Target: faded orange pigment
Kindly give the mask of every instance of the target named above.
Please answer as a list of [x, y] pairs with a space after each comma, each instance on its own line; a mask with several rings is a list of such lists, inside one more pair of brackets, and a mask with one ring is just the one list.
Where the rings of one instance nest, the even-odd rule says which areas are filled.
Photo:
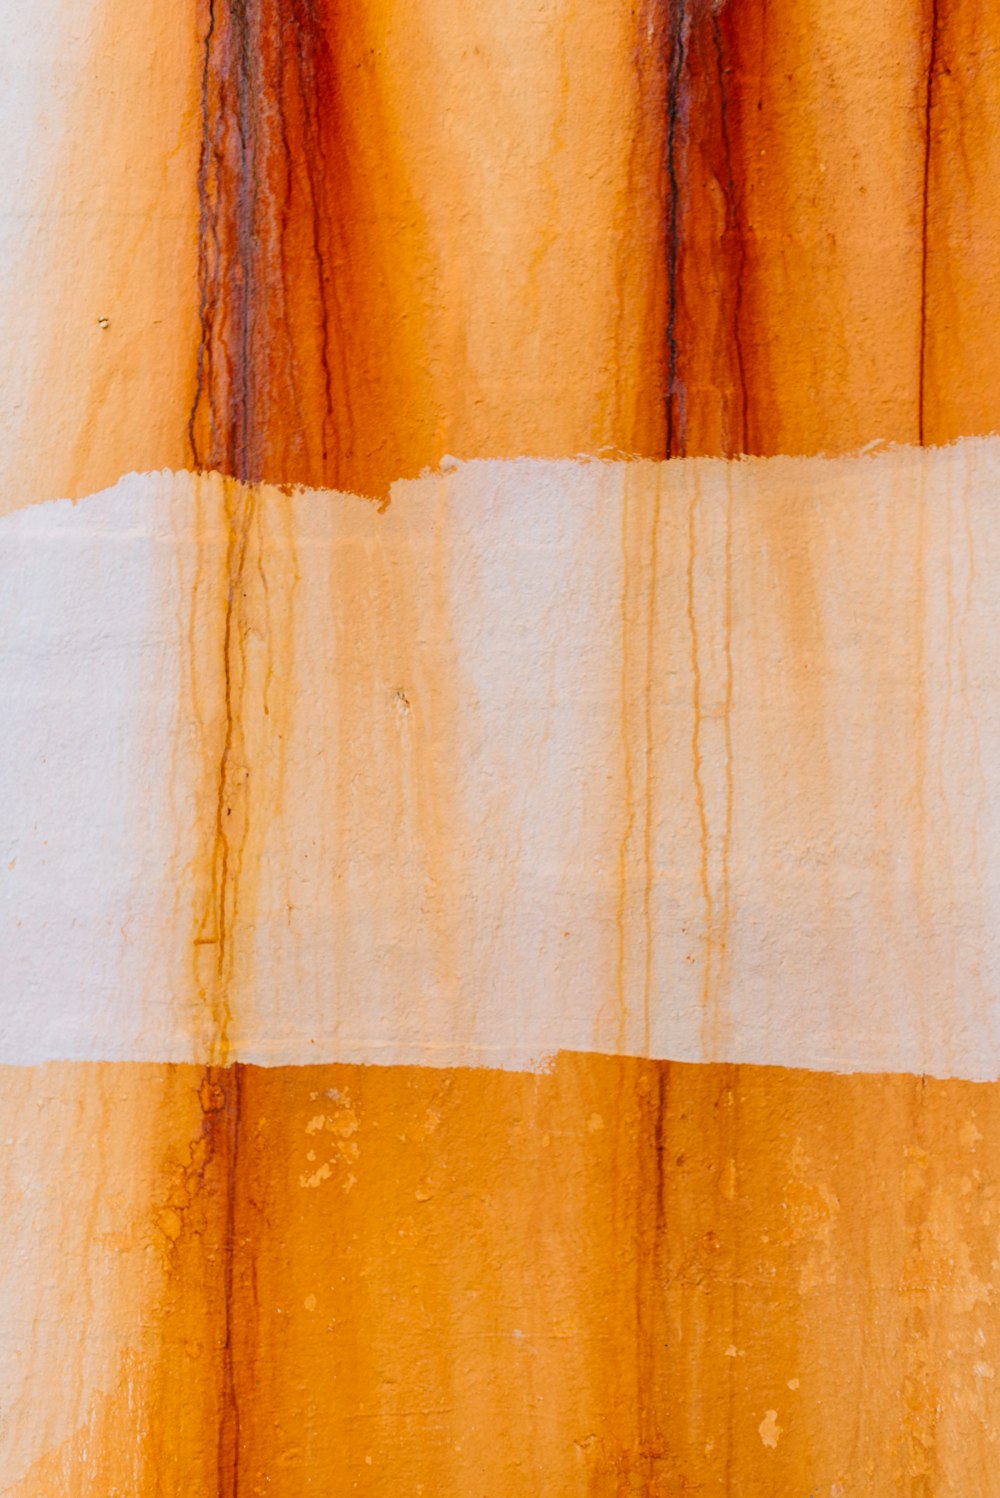
[[[125, 1065], [53, 1066], [4, 1075], [4, 1112], [31, 1108], [57, 1132], [16, 1141], [17, 1153], [38, 1150], [35, 1193], [13, 1204], [11, 1231], [30, 1233], [36, 1257], [16, 1256], [22, 1320], [7, 1332], [15, 1353], [49, 1359], [51, 1330], [60, 1328], [59, 1371], [24, 1383], [24, 1411], [49, 1410], [43, 1451], [7, 1476], [9, 1494], [173, 1493], [492, 1492], [685, 1493], [981, 1493], [996, 1439], [999, 1095], [993, 1086], [896, 1076], [845, 1077], [762, 1068], [695, 1066], [563, 1054], [547, 1074], [342, 1066], [223, 1070]], [[90, 1168], [60, 1175], [59, 1133]], [[65, 1277], [66, 1232], [77, 1234], [77, 1277]], [[217, 1128], [225, 1103], [239, 1130]]]
[[938, 443], [1000, 427], [998, 357], [988, 332], [1000, 312], [1000, 247], [996, 233], [998, 128], [992, 101], [998, 86], [997, 17], [972, 3], [918, 6], [895, 0], [874, 8], [860, 1], [788, 0], [716, 5], [700, 3], [669, 6], [668, 144], [668, 217], [676, 226], [668, 301], [670, 452], [688, 454], [807, 454], [848, 451], [874, 441]]
[[193, 6], [156, 4], [154, 0], [101, 0], [81, 7], [68, 4], [39, 22], [50, 38], [51, 89], [38, 130], [19, 146], [29, 159], [11, 208], [10, 241], [20, 246], [20, 263], [3, 262], [12, 284], [0, 317], [0, 336], [5, 350], [0, 389], [0, 515], [44, 498], [84, 497], [135, 469], [181, 468], [189, 460], [184, 420], [194, 379], [198, 330], [197, 279], [197, 203], [199, 35]]
[[897, 0], [879, 10], [799, 0], [720, 6], [685, 2], [632, 12], [554, 3], [542, 9], [475, 7], [458, 26], [429, 2], [416, 9], [219, 5], [206, 44], [205, 132], [201, 173], [203, 340], [190, 438], [196, 462], [242, 476], [378, 492], [451, 451], [463, 457], [616, 452], [654, 456], [845, 452], [875, 441], [928, 443], [995, 429], [999, 421], [985, 332], [1000, 309], [1000, 253], [993, 230], [998, 132], [990, 105], [996, 61], [969, 5], [931, 15]]
[[134, 469], [189, 465], [379, 495], [450, 453], [463, 457], [846, 452], [874, 441], [936, 443], [997, 429], [1000, 364], [989, 333], [1000, 311], [1000, 242], [994, 231], [998, 173], [996, 20], [966, 0], [942, 8], [789, 0], [716, 6], [705, 0], [651, 0], [636, 9], [565, 1], [465, 6], [460, 20], [433, 0], [416, 5], [203, 0], [169, 13], [103, 0], [81, 41], [68, 20], [60, 65], [75, 132], [29, 184], [46, 209], [6, 334], [30, 359], [11, 365], [1, 507], [64, 494], [80, 497]]
[[656, 37], [643, 38], [629, 7], [474, 3], [455, 13], [429, 0], [408, 7], [329, 0], [313, 5], [224, 1], [204, 8], [204, 132], [200, 173], [202, 338], [190, 429], [191, 463], [240, 476], [384, 494], [394, 479], [415, 474], [450, 451], [463, 456], [572, 455], [579, 451], [656, 451], [660, 448], [662, 366], [662, 234], [656, 121], [645, 107]]

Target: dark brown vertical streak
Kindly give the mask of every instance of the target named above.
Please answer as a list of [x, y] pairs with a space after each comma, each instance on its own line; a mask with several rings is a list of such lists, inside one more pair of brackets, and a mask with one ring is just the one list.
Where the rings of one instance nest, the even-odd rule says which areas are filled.
[[[635, 1333], [637, 1467], [646, 1492], [659, 1492], [664, 1477], [670, 1470], [671, 1454], [665, 1418], [667, 1391], [663, 1386], [663, 1372], [669, 1365], [669, 1352], [665, 1357], [668, 1319], [666, 1305], [668, 1270], [665, 1253], [666, 1197], [668, 1172], [667, 1110], [670, 1085], [670, 1063], [655, 1063], [641, 1069], [642, 1080], [649, 1088], [639, 1095], [635, 1157], [628, 1163], [635, 1172], [631, 1210], [627, 1221], [633, 1225], [636, 1255], [633, 1314]], [[635, 1074], [624, 1068], [618, 1105], [623, 1118], [629, 1106], [635, 1107]]]
[[[280, 203], [275, 234], [278, 252], [274, 259], [279, 283], [274, 292], [280, 309], [280, 323], [290, 326], [291, 287], [300, 268], [293, 264], [290, 269], [286, 250], [294, 217], [294, 163], [296, 159], [289, 135], [288, 112], [286, 104], [286, 90], [295, 85], [288, 82], [293, 70], [298, 76], [298, 61], [301, 50], [301, 29], [296, 21], [293, 44], [290, 48], [285, 26], [275, 26], [274, 31], [275, 102], [275, 113], [278, 130], [278, 157], [284, 167], [280, 196], [277, 184], [272, 181], [269, 187], [269, 198], [272, 205]], [[288, 397], [291, 409], [298, 412], [303, 408], [299, 361], [293, 357], [288, 364]], [[312, 156], [306, 152], [305, 164], [312, 183]], [[323, 431], [324, 452], [326, 439], [324, 422]], [[274, 478], [274, 474], [264, 473], [265, 477]], [[294, 60], [289, 60], [289, 54], [294, 52]], [[325, 303], [322, 310], [325, 317]]]
[[257, 290], [255, 271], [255, 250], [257, 219], [256, 125], [257, 81], [253, 73], [258, 42], [249, 16], [257, 0], [233, 0], [232, 12], [238, 50], [237, 87], [237, 118], [239, 145], [237, 220], [235, 240], [237, 292], [238, 296], [237, 343], [234, 360], [238, 373], [238, 383], [231, 409], [231, 418], [234, 424], [236, 459], [231, 470], [246, 483], [260, 479], [257, 435], [253, 335], [254, 296]]
[[[259, 292], [258, 261], [260, 152], [258, 139], [260, 26], [259, 0], [207, 0], [201, 88], [202, 138], [198, 176], [199, 216], [199, 342], [194, 393], [187, 424], [188, 443], [195, 468], [218, 468], [247, 482], [259, 479], [262, 458], [257, 406], [257, 371], [255, 367], [255, 312]], [[201, 423], [207, 418], [207, 436]]]
[[209, 163], [211, 156], [210, 88], [212, 47], [216, 26], [215, 0], [208, 0], [208, 20], [203, 45], [203, 59], [201, 83], [201, 115], [202, 133], [197, 182], [199, 210], [199, 244], [198, 267], [199, 301], [199, 341], [197, 355], [195, 388], [187, 424], [188, 443], [193, 467], [198, 470], [202, 465], [196, 431], [196, 420], [205, 388], [210, 339], [209, 288], [211, 278], [209, 274], [207, 240], [210, 233], [214, 235], [216, 256], [218, 252], [218, 237], [209, 207], [208, 192]]
[[[744, 454], [748, 451], [749, 403], [742, 336], [742, 310], [746, 247], [738, 192], [733, 168], [726, 81], [727, 72], [724, 42], [716, 8], [713, 4], [710, 8], [712, 31], [717, 63], [721, 138], [726, 178], [724, 186], [726, 205], [726, 232], [736, 238], [733, 318], [733, 337], [740, 396], [740, 417], [741, 425], [738, 452]], [[729, 442], [727, 455], [732, 455], [734, 444]]]
[[[256, 0], [228, 0], [223, 10], [208, 0], [201, 85], [202, 139], [198, 173], [199, 221], [199, 342], [195, 390], [186, 430], [194, 468], [221, 466], [245, 483], [258, 477], [260, 458], [257, 430], [254, 355], [254, 300], [257, 290], [255, 258], [258, 221], [256, 37]], [[212, 1056], [201, 1081], [202, 1135], [206, 1159], [191, 1183], [203, 1195], [212, 1228], [205, 1259], [205, 1343], [219, 1349], [217, 1427], [214, 1433], [216, 1498], [239, 1498], [241, 1444], [235, 1343], [237, 1234], [243, 1079], [240, 1064], [229, 1066], [230, 992], [239, 856], [245, 831], [245, 786], [237, 782], [247, 769], [236, 762], [243, 684], [240, 660], [245, 572], [254, 505], [253, 491], [242, 489], [224, 497], [227, 532], [221, 660], [224, 725], [216, 770], [209, 899], [196, 940], [215, 947], [214, 975], [201, 992], [212, 1022]], [[208, 421], [207, 452], [198, 443], [203, 403]], [[228, 209], [223, 187], [236, 178]], [[210, 1268], [221, 1260], [221, 1282]]]
[[939, 30], [939, 0], [930, 0], [930, 28], [924, 109], [924, 150], [922, 192], [920, 312], [918, 390], [918, 443], [925, 446], [926, 422], [927, 303], [929, 250], [930, 181], [932, 161], [932, 121], [934, 105], [934, 90]]
[[[249, 531], [254, 509], [253, 491], [243, 491], [238, 496], [234, 512], [227, 515], [228, 541], [226, 564], [227, 593], [223, 637], [224, 734], [216, 779], [216, 797], [212, 877], [216, 947], [216, 988], [213, 998], [215, 1029], [214, 1042], [222, 1060], [228, 1060], [231, 1011], [228, 988], [231, 969], [232, 934], [229, 917], [230, 896], [235, 911], [235, 891], [233, 883], [237, 872], [229, 828], [234, 798], [242, 792], [233, 783], [233, 753], [240, 709], [240, 690], [234, 686], [232, 664], [234, 638], [239, 628], [239, 604], [243, 587]], [[241, 813], [238, 823], [241, 837], [243, 817]]]
[[676, 161], [678, 128], [681, 114], [685, 51], [686, 0], [676, 0], [675, 22], [671, 40], [667, 87], [667, 135], [666, 150], [668, 185], [667, 266], [668, 300], [667, 331], [666, 456], [683, 455], [685, 442], [684, 435], [683, 391], [678, 388], [679, 348], [677, 334], [678, 300], [678, 277], [680, 254], [680, 187]]
[[240, 1412], [236, 1383], [236, 1363], [234, 1343], [235, 1325], [234, 1307], [236, 1296], [235, 1268], [237, 1252], [237, 1188], [239, 1176], [240, 1127], [242, 1119], [243, 1068], [237, 1063], [223, 1071], [216, 1070], [209, 1074], [214, 1085], [221, 1091], [223, 1099], [216, 1131], [223, 1134], [223, 1141], [215, 1140], [225, 1151], [224, 1187], [225, 1198], [222, 1227], [223, 1284], [222, 1288], [221, 1401], [217, 1453], [217, 1498], [238, 1498], [240, 1479]]
[[[730, 1065], [721, 1068], [723, 1083], [720, 1096], [716, 1103], [716, 1116], [722, 1106], [725, 1121], [715, 1137], [723, 1143], [716, 1161], [721, 1176], [728, 1159], [737, 1160], [740, 1135], [739, 1126], [739, 1104], [741, 1073], [738, 1067]], [[728, 1276], [730, 1296], [730, 1334], [735, 1345], [740, 1325], [740, 1290], [738, 1268], [741, 1264], [738, 1195], [734, 1179], [733, 1201], [728, 1224], [732, 1242], [729, 1252], [730, 1271]], [[735, 1491], [734, 1478], [736, 1455], [734, 1448], [734, 1434], [738, 1428], [737, 1413], [736, 1367], [734, 1360], [728, 1360], [726, 1391], [726, 1419], [725, 1490], [726, 1498], [731, 1498]]]
[[[320, 329], [320, 361], [324, 398], [324, 408], [321, 425], [321, 452], [324, 471], [328, 463], [330, 448], [330, 434], [334, 416], [333, 382], [330, 364], [330, 319], [327, 295], [330, 272], [324, 252], [322, 206], [317, 181], [324, 182], [329, 179], [323, 136], [318, 111], [320, 94], [319, 77], [329, 80], [334, 75], [331, 67], [316, 69], [316, 49], [324, 45], [315, 11], [315, 0], [300, 0], [293, 10], [298, 48], [298, 84], [305, 121], [305, 148], [301, 154], [308, 184], [312, 248], [318, 282]], [[287, 161], [292, 162], [287, 137], [283, 141]], [[351, 386], [345, 377], [342, 381], [345, 397]], [[284, 109], [281, 101], [282, 125], [284, 131]], [[348, 408], [348, 431], [352, 424]]]

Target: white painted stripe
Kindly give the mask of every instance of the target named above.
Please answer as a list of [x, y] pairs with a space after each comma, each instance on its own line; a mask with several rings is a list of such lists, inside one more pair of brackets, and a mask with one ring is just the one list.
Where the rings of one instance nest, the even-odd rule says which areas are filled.
[[908, 1070], [979, 1078], [1000, 1076], [997, 940], [1000, 886], [1000, 440], [969, 440], [945, 450], [850, 458], [654, 464], [476, 463], [396, 488], [387, 513], [345, 495], [260, 491], [253, 497], [244, 570], [235, 584], [230, 688], [225, 994], [214, 991], [208, 889], [225, 721], [224, 627], [233, 551], [221, 478], [136, 476], [83, 503], [43, 505], [0, 521], [0, 679], [3, 683], [0, 1058], [204, 1058], [212, 1051], [213, 1001], [229, 1000], [233, 1054], [262, 1063], [338, 1060], [527, 1066], [564, 1047], [846, 1070]]

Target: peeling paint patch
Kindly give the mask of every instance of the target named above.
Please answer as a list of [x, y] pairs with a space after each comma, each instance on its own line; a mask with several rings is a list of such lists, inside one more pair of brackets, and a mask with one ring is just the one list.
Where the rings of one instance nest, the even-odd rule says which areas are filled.
[[[1000, 442], [972, 439], [943, 450], [896, 449], [861, 458], [653, 463], [473, 463], [396, 487], [387, 511], [343, 493], [246, 487], [214, 475], [137, 475], [79, 505], [41, 505], [0, 521], [0, 664], [17, 708], [0, 745], [8, 869], [1, 884], [0, 1056], [22, 1063], [51, 1057], [281, 1063], [323, 1060], [538, 1067], [561, 1049], [977, 1077], [1000, 1075], [1000, 876], [985, 853], [1000, 837], [1000, 508]], [[823, 1283], [828, 1236], [843, 1207], [805, 1154], [780, 1232], [812, 1244], [801, 1273]], [[316, 1098], [316, 1138], [350, 1143], [350, 1101]], [[973, 1181], [979, 1123], [957, 1122]], [[732, 1199], [739, 1184], [723, 1158], [719, 1191]]]
[[758, 1427], [760, 1438], [764, 1446], [771, 1449], [776, 1448], [782, 1432], [782, 1428], [777, 1422], [777, 1412], [771, 1408], [765, 1414]]

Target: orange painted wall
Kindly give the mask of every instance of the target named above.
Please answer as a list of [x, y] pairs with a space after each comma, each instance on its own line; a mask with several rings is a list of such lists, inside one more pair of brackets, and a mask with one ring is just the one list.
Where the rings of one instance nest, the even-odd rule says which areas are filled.
[[55, 47], [60, 107], [40, 132], [30, 187], [41, 203], [3, 329], [11, 348], [0, 505], [92, 492], [130, 470], [195, 463], [273, 481], [337, 486], [375, 495], [450, 453], [460, 457], [844, 452], [877, 440], [939, 442], [996, 429], [998, 377], [992, 332], [1000, 300], [1000, 250], [995, 232], [997, 21], [992, 6], [883, 7], [801, 0], [727, 5], [649, 0], [639, 8], [570, 3], [465, 6], [460, 17], [429, 0], [418, 5], [207, 0], [170, 11], [105, 0], [83, 28], [66, 9], [66, 38]]
[[[30, 193], [1, 327], [7, 359], [0, 509], [92, 492], [132, 469], [195, 467], [280, 486], [338, 487], [385, 499], [393, 481], [457, 457], [839, 454], [877, 443], [939, 444], [1000, 426], [998, 175], [1000, 18], [996, 5], [808, 0], [646, 3], [341, 0], [206, 0], [178, 8], [104, 0], [82, 11], [52, 9], [52, 122], [31, 125]], [[180, 873], [176, 903], [196, 903], [189, 968], [200, 1064], [67, 1062], [5, 1069], [0, 1090], [5, 1378], [0, 1489], [19, 1498], [265, 1494], [808, 1494], [989, 1495], [997, 1433], [997, 1092], [996, 1085], [565, 1054], [538, 1073], [332, 1064], [263, 1068], [231, 1065], [237, 986], [231, 932], [254, 899], [245, 687], [271, 642], [263, 576], [248, 584], [255, 491], [230, 486], [223, 562], [213, 579], [217, 640], [211, 699], [184, 727], [213, 746], [190, 804], [202, 854]], [[811, 549], [791, 500], [770, 537], [792, 646], [776, 687], [811, 712], [825, 685]], [[922, 681], [924, 638], [884, 639], [886, 665]], [[445, 793], [446, 754], [417, 771], [424, 807]], [[649, 576], [648, 556], [622, 592], [623, 639]], [[887, 805], [912, 795], [875, 753]], [[633, 691], [649, 635], [622, 668], [623, 696]], [[732, 704], [729, 686], [698, 715], [719, 725]], [[701, 797], [700, 716], [692, 735], [692, 789]], [[652, 753], [648, 715], [627, 775]], [[247, 1002], [280, 1012], [282, 993], [264, 990]], [[637, 849], [626, 804], [622, 867]], [[430, 907], [449, 885], [429, 867]], [[620, 931], [641, 923], [622, 895]], [[807, 789], [825, 789], [819, 753]]]
[[[9, 1432], [33, 1423], [39, 1397], [51, 1411], [44, 1452], [22, 1472], [4, 1473], [12, 1495], [308, 1493], [687, 1493], [986, 1494], [996, 1438], [998, 1157], [1000, 1109], [996, 1086], [562, 1055], [546, 1074], [346, 1066], [225, 1070], [207, 1082], [199, 1069], [134, 1066], [49, 1067], [3, 1075], [3, 1126], [18, 1135], [7, 1169], [35, 1177], [37, 1279], [5, 1341], [18, 1353]], [[104, 1359], [103, 1379], [75, 1382], [62, 1405], [41, 1370], [57, 1346], [59, 1369], [77, 1370], [89, 1347]], [[65, 1275], [66, 1230], [80, 1217], [77, 1275]], [[25, 1107], [41, 1122], [32, 1139], [17, 1124]], [[239, 1118], [238, 1148], [220, 1117]]]
[[476, 5], [457, 23], [435, 6], [252, 8], [240, 33], [241, 6], [221, 6], [208, 50], [202, 236], [205, 339], [193, 442], [201, 461], [244, 476], [377, 491], [441, 458], [616, 452], [641, 455], [846, 452], [873, 442], [938, 442], [995, 429], [999, 420], [990, 329], [1000, 309], [1000, 258], [995, 233], [996, 53], [974, 7], [834, 6], [823, 0], [717, 5], [661, 2], [638, 7]]

